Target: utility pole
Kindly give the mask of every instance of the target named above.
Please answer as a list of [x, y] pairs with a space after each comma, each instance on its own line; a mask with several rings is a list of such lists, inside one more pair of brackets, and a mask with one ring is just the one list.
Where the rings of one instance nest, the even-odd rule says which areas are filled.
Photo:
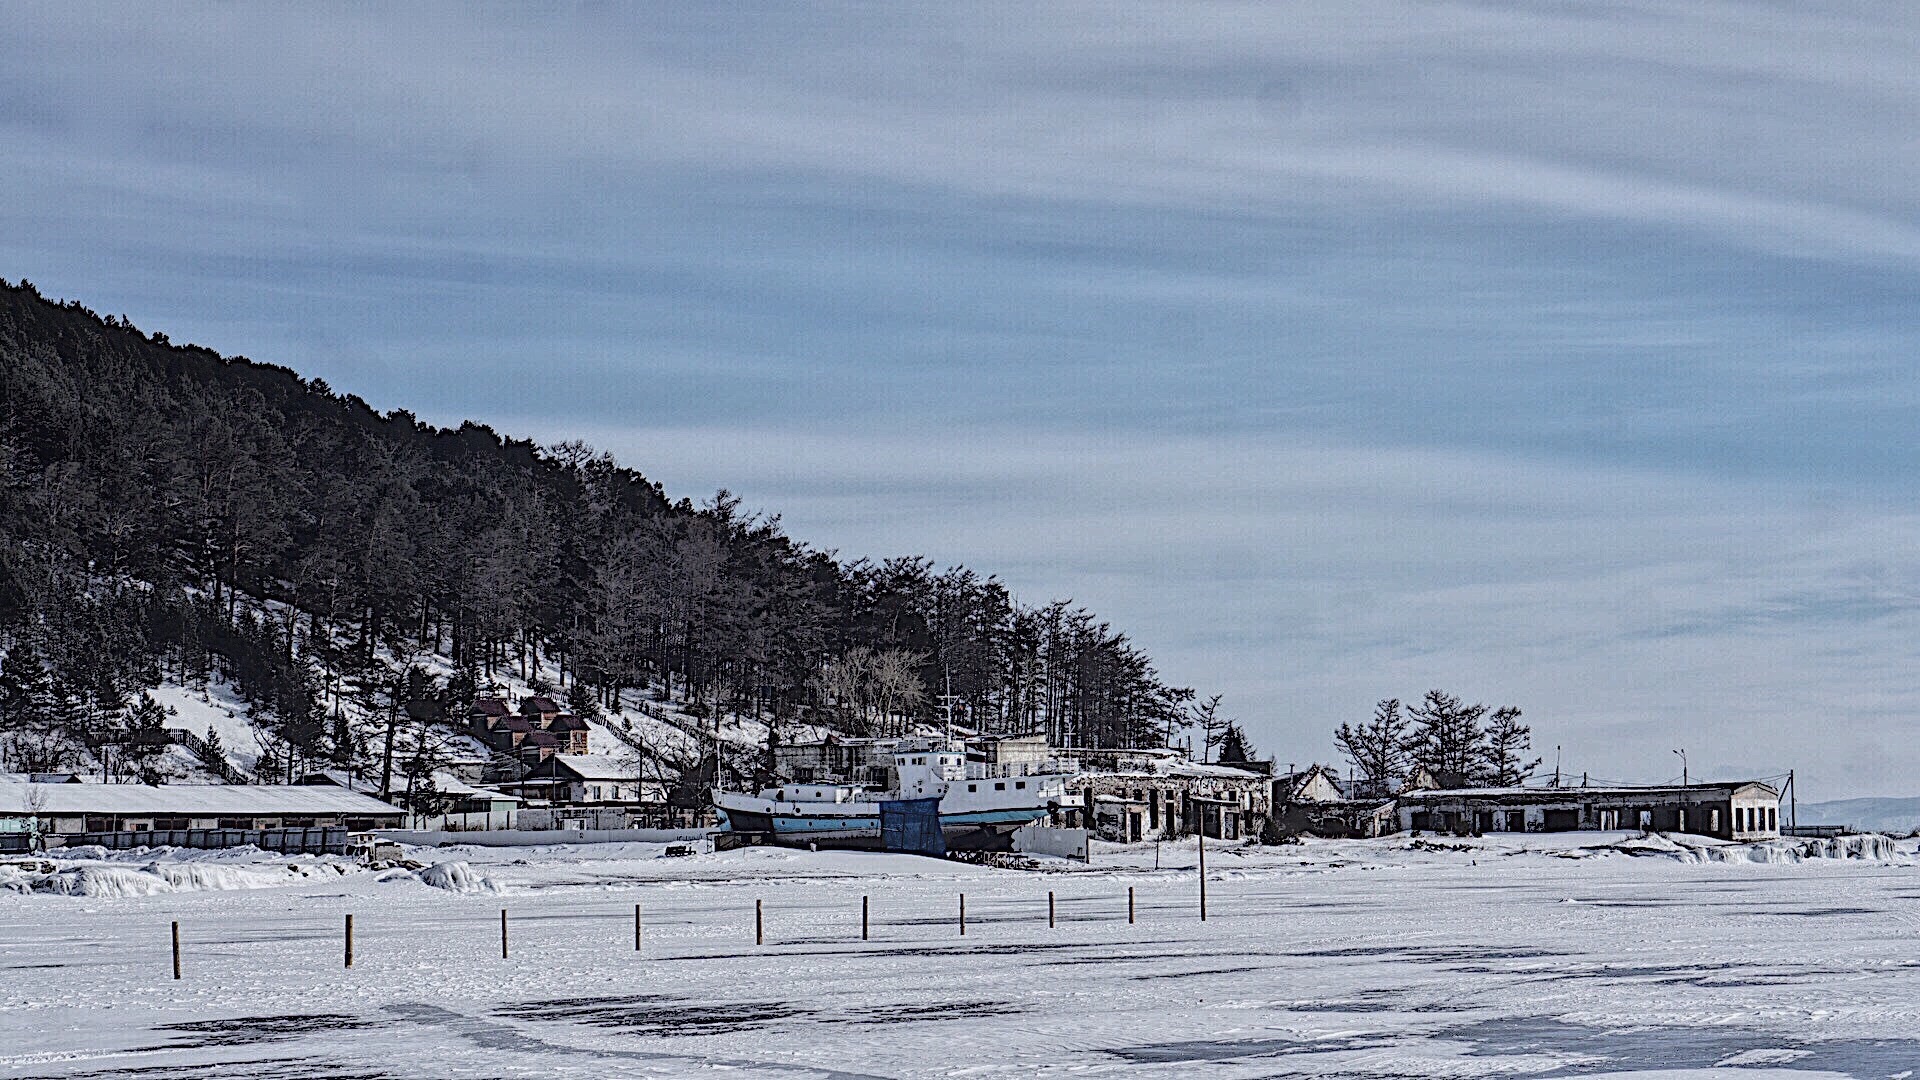
[[1685, 788], [1689, 786], [1689, 779], [1686, 749], [1676, 749], [1672, 751], [1681, 757], [1683, 765], [1682, 787]]
[[1553, 786], [1557, 790], [1561, 785], [1561, 746], [1556, 743], [1556, 761]]
[[1790, 829], [1797, 834], [1797, 786], [1795, 782], [1794, 770], [1790, 769], [1789, 774], [1788, 787], [1790, 794]]

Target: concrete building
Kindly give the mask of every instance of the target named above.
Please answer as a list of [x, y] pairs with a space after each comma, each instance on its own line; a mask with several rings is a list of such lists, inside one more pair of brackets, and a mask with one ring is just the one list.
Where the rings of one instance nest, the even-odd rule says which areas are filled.
[[1258, 835], [1272, 808], [1272, 781], [1268, 775], [1241, 767], [1190, 762], [1171, 749], [1165, 753], [1115, 752], [1137, 767], [1127, 771], [1084, 771], [1067, 780], [1066, 789], [1074, 804], [1062, 809], [1057, 824], [1086, 827], [1102, 838], [1126, 843], [1197, 834], [1229, 840]]
[[1688, 833], [1730, 840], [1757, 840], [1779, 836], [1779, 790], [1759, 780], [1660, 787], [1439, 789], [1403, 792], [1394, 802], [1400, 829], [1442, 832], [1549, 832], [1617, 829]]
[[340, 827], [353, 831], [402, 827], [407, 817], [405, 811], [367, 795], [330, 786], [180, 784], [156, 786], [132, 784], [41, 784], [0, 781], [0, 816], [32, 815], [49, 841], [91, 833], [203, 830], [259, 830]]
[[965, 740], [968, 762], [977, 764], [1006, 767], [1011, 770], [1025, 769], [1029, 773], [1041, 771], [1056, 763], [1043, 730], [1018, 734], [986, 735], [971, 736]]

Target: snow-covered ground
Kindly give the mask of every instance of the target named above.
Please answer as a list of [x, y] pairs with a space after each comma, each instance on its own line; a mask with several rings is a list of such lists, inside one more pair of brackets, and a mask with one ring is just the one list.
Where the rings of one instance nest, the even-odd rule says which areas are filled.
[[[1911, 841], [1829, 848], [1809, 859], [1802, 844], [1677, 846], [1620, 834], [1319, 843], [1279, 848], [1209, 847], [1207, 922], [1198, 920], [1193, 845], [1098, 847], [1092, 866], [1049, 862], [1050, 873], [989, 869], [904, 856], [755, 849], [667, 860], [654, 845], [414, 851], [422, 871], [247, 853], [86, 853], [53, 873], [105, 867], [176, 878], [167, 890], [0, 894], [0, 1077], [607, 1077], [611, 1076], [946, 1077], [1920, 1076], [1920, 964], [1908, 945], [1920, 923], [1920, 864]], [[181, 922], [185, 978], [169, 978], [168, 922]], [[355, 915], [356, 965], [342, 968], [342, 917]], [[499, 911], [509, 910], [512, 956], [500, 958]], [[633, 951], [633, 905], [643, 906], [645, 948]], [[763, 902], [767, 943], [754, 944], [754, 902]], [[861, 897], [871, 898], [872, 938], [860, 940]], [[959, 893], [966, 893], [967, 934], [957, 932]], [[24, 867], [13, 878], [45, 880], [47, 867]], [[1058, 926], [1047, 926], [1048, 890], [1057, 896]], [[1127, 889], [1136, 890], [1137, 922], [1127, 922]]]

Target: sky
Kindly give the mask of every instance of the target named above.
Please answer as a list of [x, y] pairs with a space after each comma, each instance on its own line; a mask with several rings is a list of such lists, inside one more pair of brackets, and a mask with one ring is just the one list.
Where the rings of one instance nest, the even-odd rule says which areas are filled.
[[0, 273], [172, 337], [278, 364], [440, 424], [473, 418], [543, 443], [581, 437], [695, 500], [725, 486], [814, 546], [852, 557], [915, 553], [997, 574], [1031, 602], [1071, 597], [1130, 633], [1172, 683], [1222, 695], [1259, 750], [1283, 762], [1338, 761], [1330, 730], [1433, 687], [1524, 710], [1547, 768], [1625, 782], [1693, 778], [1797, 774], [1803, 799], [1920, 793], [1920, 516], [1912, 502], [1920, 456], [1920, 9], [1874, 3], [1380, 4], [1311, 1], [1285, 5], [553, 5], [522, 7], [6, 4], [0, 23]]

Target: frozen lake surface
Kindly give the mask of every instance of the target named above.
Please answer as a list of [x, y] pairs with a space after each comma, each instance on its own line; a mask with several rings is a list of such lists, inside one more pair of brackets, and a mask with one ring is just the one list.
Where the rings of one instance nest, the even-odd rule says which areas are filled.
[[[1099, 848], [1093, 865], [1043, 873], [988, 869], [901, 856], [754, 850], [663, 860], [651, 845], [421, 851], [437, 872], [362, 872], [340, 861], [219, 852], [60, 862], [57, 880], [35, 870], [0, 871], [0, 883], [80, 894], [0, 893], [0, 1077], [127, 1078], [177, 1075], [335, 1080], [429, 1077], [1276, 1077], [1920, 1077], [1920, 875], [1908, 840], [1890, 858], [1715, 862], [1653, 842], [1634, 854], [1608, 844], [1625, 834], [1432, 841], [1317, 842], [1282, 848], [1209, 848], [1209, 920], [1199, 921], [1192, 845], [1130, 848]], [[181, 922], [184, 979], [171, 979], [168, 932]], [[355, 915], [355, 965], [343, 969], [342, 922]], [[1784, 846], [1721, 851], [1736, 860], [1783, 858]], [[500, 908], [510, 911], [511, 957], [500, 958]], [[644, 950], [633, 951], [633, 904], [644, 906]], [[766, 945], [754, 944], [755, 900], [764, 902]], [[861, 897], [871, 898], [871, 940], [860, 940]], [[966, 893], [966, 935], [957, 927], [959, 893]], [[1057, 926], [1048, 928], [1048, 890], [1056, 894]]]

